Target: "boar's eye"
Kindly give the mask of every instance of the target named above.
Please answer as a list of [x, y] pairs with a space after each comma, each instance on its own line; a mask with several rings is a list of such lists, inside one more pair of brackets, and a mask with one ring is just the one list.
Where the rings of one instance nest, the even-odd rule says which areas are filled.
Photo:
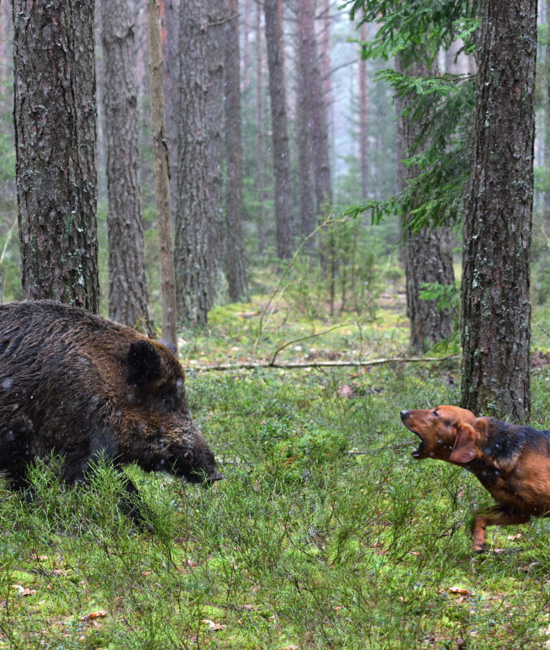
[[165, 412], [169, 412], [175, 410], [175, 400], [170, 396], [165, 395], [158, 398], [157, 402], [160, 409]]
[[183, 458], [190, 463], [192, 462], [194, 458], [194, 454], [193, 451], [189, 450], [188, 450], [183, 453]]

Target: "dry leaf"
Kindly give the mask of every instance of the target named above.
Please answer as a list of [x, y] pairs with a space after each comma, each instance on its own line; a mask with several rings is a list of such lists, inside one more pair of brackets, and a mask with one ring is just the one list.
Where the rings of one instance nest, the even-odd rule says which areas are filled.
[[254, 606], [250, 604], [245, 604], [243, 607], [244, 610], [248, 611], [252, 611], [254, 608]]
[[469, 590], [464, 588], [458, 587], [452, 587], [450, 588], [449, 589], [449, 593], [456, 594], [465, 595], [469, 595]]
[[300, 650], [300, 647], [296, 645], [288, 645], [290, 646], [286, 646], [281, 650]]
[[108, 614], [108, 612], [104, 610], [97, 610], [99, 611], [89, 613], [89, 614], [83, 617], [82, 616], [82, 620], [89, 620], [106, 617]]
[[11, 588], [13, 588], [17, 589], [20, 596], [27, 596], [36, 594], [36, 590], [31, 589], [22, 587], [21, 585], [11, 585]]
[[339, 397], [350, 399], [353, 399], [354, 395], [354, 393], [353, 388], [349, 385], [342, 385], [338, 387], [338, 389], [337, 393]]
[[507, 536], [507, 539], [510, 540], [518, 540], [522, 538], [522, 534], [520, 533], [516, 533], [518, 534], [512, 535]]
[[200, 622], [204, 623], [208, 625], [210, 630], [215, 631], [222, 630], [226, 628], [226, 625], [223, 625], [219, 623], [216, 623], [208, 619], [204, 619]]
[[150, 571], [144, 571], [143, 574], [145, 576], [151, 575], [154, 572]]

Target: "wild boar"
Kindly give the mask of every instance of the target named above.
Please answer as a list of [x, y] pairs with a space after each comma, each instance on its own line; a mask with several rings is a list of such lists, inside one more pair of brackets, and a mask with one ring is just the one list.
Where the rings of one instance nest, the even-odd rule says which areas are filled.
[[[221, 478], [213, 453], [192, 421], [185, 395], [183, 369], [174, 354], [163, 344], [147, 338], [133, 329], [70, 306], [46, 300], [0, 305], [0, 469], [7, 477], [13, 489], [25, 489], [28, 467], [36, 459], [47, 459], [53, 452], [62, 456], [62, 478], [70, 485], [84, 480], [91, 462], [101, 454], [112, 460], [116, 467], [135, 462], [146, 471], [164, 470], [193, 482], [212, 482]], [[131, 492], [136, 490], [128, 479], [126, 488]]]

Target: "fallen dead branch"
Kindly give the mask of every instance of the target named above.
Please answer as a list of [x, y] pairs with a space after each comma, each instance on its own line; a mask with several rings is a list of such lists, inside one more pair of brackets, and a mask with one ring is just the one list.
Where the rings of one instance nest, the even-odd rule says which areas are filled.
[[443, 357], [403, 357], [385, 358], [361, 361], [323, 361], [278, 363], [274, 361], [268, 362], [242, 362], [214, 365], [190, 365], [187, 370], [214, 371], [243, 370], [260, 368], [287, 369], [328, 368], [351, 367], [365, 367], [381, 365], [391, 363], [417, 363], [440, 362], [450, 359], [457, 358], [458, 354], [454, 354]]

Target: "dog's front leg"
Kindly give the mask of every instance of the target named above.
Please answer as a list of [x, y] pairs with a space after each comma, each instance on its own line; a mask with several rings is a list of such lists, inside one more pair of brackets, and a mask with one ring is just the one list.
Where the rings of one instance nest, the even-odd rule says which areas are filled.
[[494, 506], [493, 508], [476, 513], [472, 528], [474, 540], [473, 551], [479, 553], [485, 551], [486, 541], [486, 528], [489, 526], [505, 526], [522, 524], [530, 521], [531, 515], [522, 511], [504, 506]]

